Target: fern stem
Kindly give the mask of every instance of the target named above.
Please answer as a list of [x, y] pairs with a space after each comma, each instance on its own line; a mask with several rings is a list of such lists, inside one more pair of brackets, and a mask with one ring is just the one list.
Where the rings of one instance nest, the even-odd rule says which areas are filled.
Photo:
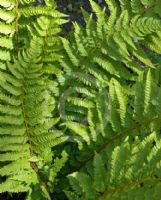
[[138, 185], [138, 186], [142, 184], [150, 185], [153, 184], [154, 186], [154, 183], [157, 183], [161, 181], [161, 179], [149, 177], [145, 177], [147, 178], [132, 181], [123, 185], [116, 187], [118, 188], [112, 189], [107, 190], [100, 195], [96, 200], [102, 200], [106, 198], [107, 198], [107, 196], [113, 195], [113, 194], [122, 190], [124, 190], [130, 188], [130, 187]]
[[[32, 147], [32, 142], [31, 137], [29, 131], [27, 120], [26, 120], [27, 118], [24, 106], [24, 99], [22, 96], [22, 110], [24, 121], [24, 125], [26, 130], [26, 134], [28, 139], [29, 145], [30, 156], [33, 157], [35, 154]], [[35, 172], [36, 173], [38, 178], [40, 182], [47, 192], [49, 195], [49, 189], [46, 182], [44, 182], [39, 174], [39, 170], [35, 162], [30, 161], [30, 164], [32, 168]], [[25, 95], [26, 94], [22, 95], [25, 96]]]

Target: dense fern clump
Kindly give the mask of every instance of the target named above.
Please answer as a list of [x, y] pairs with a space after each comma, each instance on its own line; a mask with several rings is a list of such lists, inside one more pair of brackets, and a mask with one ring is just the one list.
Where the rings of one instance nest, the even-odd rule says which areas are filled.
[[[61, 83], [59, 89], [61, 94], [64, 89], [70, 94], [66, 95], [63, 91], [62, 97], [65, 103], [64, 110], [60, 109], [62, 118], [66, 120], [79, 120], [84, 119], [87, 113], [86, 107], [92, 106], [91, 99], [99, 92], [100, 88], [108, 87], [108, 85], [112, 77], [113, 77], [122, 82], [126, 85], [135, 81], [137, 77], [145, 67], [149, 67], [153, 68], [154, 64], [147, 52], [151, 50], [159, 53], [160, 48], [157, 42], [159, 39], [161, 32], [161, 27], [160, 20], [156, 18], [143, 16], [138, 14], [134, 15], [131, 15], [130, 11], [126, 9], [120, 11], [119, 7], [114, 5], [113, 1], [106, 1], [109, 6], [110, 11], [110, 15], [106, 15], [106, 9], [102, 9], [92, 0], [90, 2], [94, 12], [95, 12], [97, 18], [96, 22], [92, 17], [92, 13], [91, 15], [83, 11], [86, 24], [86, 28], [82, 28], [79, 24], [74, 23], [74, 32], [71, 37], [70, 41], [62, 37], [62, 43], [64, 47], [64, 58], [59, 62], [64, 69], [65, 75], [59, 75], [57, 80]], [[71, 84], [72, 81], [76, 82], [73, 87]], [[60, 102], [60, 108], [61, 106], [61, 100]]]
[[[121, 7], [113, 1], [107, 1], [110, 11], [110, 16], [107, 15], [105, 9], [101, 10], [99, 6], [92, 1], [90, 1], [92, 8], [96, 14], [97, 20], [93, 19], [89, 14], [83, 11], [86, 24], [85, 29], [78, 24], [74, 22], [74, 32], [69, 40], [62, 38], [62, 42], [65, 50], [64, 57], [60, 62], [64, 69], [64, 74], [58, 74], [59, 89], [61, 94], [58, 106], [60, 115], [63, 122], [61, 126], [65, 127], [67, 132], [78, 145], [79, 150], [77, 154], [73, 153], [69, 145], [67, 151], [74, 157], [69, 161], [70, 169], [65, 174], [75, 171], [69, 177], [74, 193], [70, 190], [66, 190], [67, 197], [71, 199], [97, 199], [100, 193], [104, 193], [107, 189], [111, 178], [108, 178], [103, 190], [97, 191], [95, 183], [91, 184], [95, 175], [91, 165], [95, 151], [101, 155], [103, 151], [102, 165], [98, 160], [93, 162], [99, 166], [101, 171], [109, 171], [109, 169], [104, 169], [100, 166], [107, 166], [110, 161], [110, 157], [116, 146], [120, 146], [120, 142], [123, 141], [126, 136], [130, 136], [130, 145], [134, 145], [131, 141], [135, 140], [135, 136], [139, 137], [140, 142], [152, 132], [159, 134], [160, 130], [160, 109], [158, 110], [160, 95], [160, 83], [155, 84], [156, 77], [154, 75], [160, 76], [160, 59], [158, 53], [160, 53], [160, 47], [157, 42], [160, 36], [160, 19], [156, 12], [148, 16], [125, 9], [129, 1], [120, 1]], [[114, 198], [127, 199], [127, 196], [120, 196], [119, 192]], [[98, 178], [103, 179], [104, 175], [97, 173]], [[144, 176], [147, 172], [142, 170], [140, 173]], [[115, 192], [115, 188], [111, 185], [113, 189], [111, 193]], [[78, 148], [73, 143], [72, 148]], [[79, 172], [86, 170], [86, 174]], [[121, 184], [121, 180], [118, 184], [118, 189]], [[158, 173], [157, 183], [160, 179]], [[98, 185], [104, 184], [102, 180]], [[104, 151], [107, 151], [107, 155], [104, 155]], [[151, 68], [151, 70], [144, 70], [147, 68]], [[101, 199], [108, 199], [106, 196]], [[125, 160], [124, 153], [122, 159]], [[131, 181], [130, 177], [127, 185]], [[136, 192], [140, 191], [136, 187]], [[129, 168], [128, 163], [125, 167]], [[122, 176], [125, 175], [121, 170]], [[155, 177], [155, 174], [150, 175]]]
[[72, 200], [145, 199], [152, 199], [156, 200], [160, 198], [161, 162], [161, 140], [160, 136], [161, 126], [161, 60], [160, 56], [161, 50], [160, 40], [161, 36], [160, 1], [154, 0], [149, 1], [143, 0], [106, 0], [106, 7], [102, 8], [93, 0], [89, 0], [93, 13], [91, 14], [82, 9], [85, 23], [85, 27], [75, 22], [69, 38], [64, 36], [61, 31], [62, 25], [67, 22], [66, 15], [56, 10], [56, 3], [52, 0], [46, 0], [42, 2], [33, 0], [0, 0], [0, 193], [25, 193], [25, 200], [66, 199]]
[[[144, 199], [149, 199], [149, 189], [153, 190], [153, 193], [150, 192], [150, 199], [157, 199], [159, 194], [160, 180], [160, 158], [159, 154], [160, 150], [160, 131], [161, 125], [159, 122], [161, 118], [161, 110], [159, 106], [161, 90], [159, 86], [160, 82], [155, 76], [156, 83], [152, 81], [152, 76], [153, 72], [149, 71], [144, 74], [146, 76], [141, 76], [134, 87], [132, 94], [128, 95], [126, 93], [116, 80], [113, 79], [110, 84], [109, 102], [110, 106], [107, 115], [106, 124], [103, 124], [100, 117], [96, 119], [89, 118], [89, 127], [85, 127], [87, 131], [86, 135], [92, 136], [90, 138], [98, 137], [96, 138], [93, 145], [93, 140], [86, 139], [85, 141], [91, 146], [85, 147], [84, 152], [89, 148], [88, 153], [92, 147], [96, 153], [88, 154], [87, 158], [80, 162], [81, 164], [78, 168], [80, 172], [75, 172], [69, 175], [69, 180], [73, 188], [73, 192], [69, 191], [65, 191], [70, 200], [71, 199], [119, 199], [133, 199], [141, 197]], [[69, 128], [83, 136], [84, 132], [75, 124], [75, 128], [68, 124]], [[101, 109], [97, 109], [98, 116], [102, 116]], [[100, 124], [100, 131], [96, 128], [95, 124]], [[93, 159], [93, 166], [90, 164]], [[94, 110], [90, 116], [96, 112]], [[78, 159], [82, 158], [79, 154]], [[118, 92], [122, 90], [122, 94]], [[103, 101], [101, 105], [104, 105]]]

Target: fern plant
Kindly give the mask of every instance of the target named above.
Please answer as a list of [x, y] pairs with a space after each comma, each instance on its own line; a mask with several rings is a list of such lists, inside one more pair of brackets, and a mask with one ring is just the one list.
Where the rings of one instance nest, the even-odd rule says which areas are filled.
[[[29, 24], [21, 24], [21, 32], [14, 31], [17, 43], [12, 53], [12, 59], [6, 59], [5, 68], [1, 69], [0, 87], [1, 92], [0, 96], [1, 106], [0, 116], [1, 120], [0, 125], [1, 132], [0, 143], [1, 148], [0, 163], [1, 168], [0, 171], [0, 193], [8, 192], [12, 193], [25, 192], [29, 193], [25, 199], [50, 199], [49, 193], [52, 191], [55, 178], [57, 174], [66, 161], [67, 156], [64, 150], [62, 153], [62, 158], [58, 157], [54, 159], [54, 151], [51, 151], [51, 148], [63, 142], [68, 138], [60, 131], [53, 127], [59, 119], [51, 117], [55, 106], [55, 102], [52, 93], [52, 83], [49, 74], [53, 74], [54, 70], [49, 64], [52, 63], [60, 57], [58, 53], [59, 49], [58, 46], [59, 40], [56, 36], [60, 31], [60, 25], [67, 21], [60, 18], [65, 16], [57, 11], [51, 12], [55, 7], [52, 2], [46, 1], [46, 6], [42, 7], [35, 7], [31, 6], [27, 8], [26, 4], [32, 3], [36, 1], [12, 2], [2, 2], [3, 6], [8, 8], [13, 8], [13, 15], [15, 19], [14, 12], [18, 3], [23, 4], [20, 10], [22, 18], [19, 15], [19, 22], [25, 17], [29, 17], [39, 15], [36, 20]], [[9, 37], [10, 44], [15, 42], [14, 38]], [[23, 37], [23, 31], [31, 32], [24, 35], [25, 41]], [[7, 28], [15, 27], [8, 24]], [[1, 36], [1, 39], [4, 40], [6, 36]], [[3, 53], [5, 54], [6, 50], [2, 48]], [[23, 42], [19, 41], [19, 35]], [[21, 49], [19, 47], [20, 43], [22, 43]], [[7, 29], [3, 28], [1, 29], [5, 31]], [[31, 41], [26, 43], [27, 39]], [[18, 10], [16, 14], [20, 14]], [[10, 4], [14, 6], [9, 7]], [[6, 44], [9, 44], [7, 40]]]
[[160, 39], [161, 35], [160, 8], [160, 2], [156, 0], [147, 1], [143, 0], [122, 0], [116, 1], [106, 0], [107, 8], [102, 8], [93, 1], [89, 0], [93, 11], [91, 15], [82, 9], [86, 26], [84, 27], [77, 23], [73, 23], [74, 29], [71, 34], [70, 38], [65, 38], [61, 32], [62, 25], [67, 22], [66, 15], [56, 10], [56, 4], [51, 0], [44, 0], [42, 6], [39, 1], [29, 0], [0, 0], [0, 144], [0, 193], [18, 193], [25, 192], [27, 200], [64, 199], [90, 200], [99, 199], [159, 199], [160, 177], [160, 134], [161, 126], [160, 122], [161, 114], [161, 76]]
[[[93, 108], [88, 108], [87, 120], [88, 124], [84, 124], [80, 122], [66, 121], [62, 125], [67, 127], [77, 142], [81, 151], [82, 152], [78, 153], [77, 152], [78, 160], [84, 160], [81, 163], [88, 161], [91, 157], [95, 149], [104, 149], [108, 144], [113, 142], [116, 138], [118, 140], [127, 135], [129, 132], [134, 130], [134, 134], [142, 136], [154, 131], [159, 132], [160, 130], [160, 124], [158, 123], [160, 119], [160, 109], [159, 105], [160, 97], [160, 68], [156, 69], [147, 71], [140, 75], [137, 82], [128, 90], [122, 86], [120, 84], [117, 80], [113, 79], [111, 80], [109, 88], [109, 92], [104, 90], [101, 94], [99, 94], [95, 100]], [[78, 157], [82, 154], [83, 156], [82, 158]]]
[[[59, 89], [62, 96], [60, 99], [60, 114], [63, 120], [77, 120], [75, 121], [83, 120], [87, 114], [87, 107], [92, 107], [93, 96], [94, 96], [103, 88], [108, 87], [110, 81], [113, 77], [120, 81], [126, 85], [133, 84], [143, 69], [147, 67], [153, 68], [155, 65], [149, 56], [148, 51], [160, 52], [160, 48], [157, 42], [159, 40], [161, 28], [160, 21], [158, 18], [151, 17], [146, 17], [139, 14], [131, 15], [130, 9], [124, 9], [120, 10], [118, 6], [114, 4], [114, 1], [106, 1], [109, 6], [110, 11], [110, 15], [106, 15], [106, 8], [102, 9], [92, 0], [90, 1], [93, 11], [95, 12], [97, 19], [96, 21], [92, 18], [92, 14], [90, 15], [84, 11], [83, 12], [86, 24], [86, 28], [82, 28], [79, 24], [74, 23], [74, 32], [71, 36], [71, 40], [68, 40], [62, 37], [62, 43], [64, 47], [64, 58], [59, 61], [65, 72], [58, 75]], [[124, 0], [119, 2], [123, 5]], [[63, 107], [61, 110], [62, 104], [66, 104]], [[74, 86], [70, 82], [75, 82]]]
[[[132, 12], [129, 8], [123, 8], [123, 4], [127, 6], [128, 2], [120, 1], [121, 9], [112, 1], [108, 1], [111, 13], [109, 17], [106, 16], [105, 11], [100, 9], [93, 1], [90, 1], [97, 17], [97, 22], [84, 11], [86, 26], [85, 30], [75, 22], [74, 27], [75, 28], [70, 41], [66, 39], [62, 38], [63, 45], [65, 50], [64, 58], [60, 62], [64, 69], [65, 73], [57, 76], [60, 83], [59, 89], [62, 95], [59, 102], [59, 111], [63, 122], [61, 126], [65, 127], [66, 132], [78, 143], [78, 150], [75, 144], [69, 146], [68, 150], [72, 157], [69, 162], [70, 167], [65, 174], [69, 174], [70, 189], [66, 185], [65, 192], [68, 199], [132, 199], [132, 195], [136, 199], [140, 197], [143, 199], [157, 199], [159, 194], [160, 168], [159, 162], [160, 162], [159, 154], [156, 153], [156, 163], [152, 166], [144, 160], [147, 160], [151, 150], [154, 151], [156, 142], [153, 138], [149, 148], [144, 156], [144, 149], [145, 137], [150, 138], [150, 133], [157, 135], [157, 139], [159, 142], [160, 122], [159, 124], [160, 116], [160, 84], [154, 75], [160, 76], [160, 60], [156, 53], [160, 53], [159, 39], [160, 31], [160, 20], [156, 12], [151, 15]], [[138, 166], [137, 159], [139, 155], [135, 155], [136, 168], [142, 166], [146, 165], [134, 179], [124, 172], [129, 168], [135, 166], [132, 162], [129, 155], [127, 163], [118, 169], [119, 163], [126, 161], [126, 157], [120, 144], [126, 136], [130, 147], [130, 151], [140, 152], [141, 164]], [[113, 172], [114, 169], [118, 175], [110, 183], [110, 177]], [[120, 157], [120, 162], [115, 164], [115, 166], [108, 167], [113, 159], [117, 162]], [[158, 21], [158, 32], [156, 27], [152, 30], [149, 26], [156, 24]], [[150, 189], [152, 187], [155, 194], [148, 196]], [[147, 170], [151, 168], [148, 179], [146, 184]], [[77, 149], [77, 153], [73, 152], [70, 147]], [[139, 145], [135, 145], [136, 137]], [[115, 12], [116, 22], [113, 16]], [[114, 158], [115, 151], [118, 153]], [[144, 71], [147, 68], [153, 69]], [[93, 168], [91, 162], [94, 161]], [[93, 155], [96, 150], [96, 156]], [[148, 183], [151, 178], [152, 182]], [[154, 69], [157, 65], [158, 69]], [[119, 149], [120, 153], [115, 149]]]
[[[58, 98], [58, 109], [62, 122], [61, 127], [64, 127], [66, 132], [72, 137], [72, 141], [78, 141], [79, 149], [83, 148], [83, 140], [88, 144], [90, 144], [92, 140], [95, 142], [94, 147], [90, 146], [91, 149], [95, 149], [97, 145], [104, 141], [104, 136], [108, 137], [129, 127], [133, 121], [129, 119], [142, 121], [149, 111], [147, 106], [144, 110], [142, 107], [143, 117], [140, 113], [136, 113], [135, 119], [133, 119], [131, 111], [134, 107], [133, 103], [137, 103], [141, 105], [142, 97], [138, 97], [138, 101], [133, 101], [131, 106], [127, 106], [128, 102], [124, 95], [124, 94], [129, 95], [133, 92], [132, 87], [133, 83], [138, 82], [138, 75], [147, 68], [155, 68], [158, 63], [150, 54], [150, 52], [159, 52], [159, 49], [157, 45], [157, 35], [151, 30], [149, 33], [150, 28], [154, 21], [152, 17], [146, 18], [138, 15], [132, 16], [127, 10], [122, 11], [118, 19], [115, 10], [120, 9], [112, 1], [108, 1], [109, 7], [111, 11], [111, 15], [108, 18], [105, 13], [105, 9], [101, 12], [100, 8], [92, 1], [90, 1], [93, 8], [97, 15], [97, 22], [90, 16], [83, 11], [85, 15], [86, 25], [86, 30], [85, 30], [77, 24], [74, 24], [75, 30], [70, 42], [66, 39], [62, 38], [64, 46], [65, 52], [64, 56], [61, 62], [65, 72], [58, 74], [59, 89]], [[139, 84], [138, 88], [139, 94], [144, 94], [145, 87], [144, 89], [143, 82], [147, 79], [143, 79], [141, 89]], [[152, 41], [147, 39], [151, 37], [155, 37], [155, 44], [151, 45]], [[142, 20], [153, 21], [152, 23], [147, 23], [139, 24]], [[124, 22], [126, 21], [125, 12], [129, 18], [129, 24]], [[127, 60], [123, 50], [124, 46], [128, 55]], [[150, 46], [156, 47], [147, 50], [147, 46], [152, 47]], [[122, 89], [117, 81], [118, 81], [124, 86]], [[126, 63], [131, 63], [129, 69]], [[113, 17], [113, 13], [116, 19], [112, 21]], [[82, 154], [84, 156], [90, 152], [84, 150], [88, 153]], [[111, 120], [110, 125], [107, 125], [109, 120]], [[126, 23], [126, 29], [122, 28]], [[136, 24], [135, 23], [136, 17], [138, 20]], [[145, 63], [142, 66], [143, 58]], [[139, 62], [139, 57], [141, 54], [141, 59]], [[77, 61], [78, 65], [73, 65]], [[142, 27], [144, 31], [139, 30]], [[73, 165], [79, 165], [77, 162]], [[98, 34], [102, 33], [103, 37]], [[157, 34], [161, 34], [159, 30]], [[118, 38], [116, 42], [115, 36]], [[109, 111], [109, 103], [111, 107]], [[95, 60], [99, 61], [96, 64]], [[107, 49], [107, 53], [106, 51], [102, 49]], [[110, 93], [110, 99], [108, 94], [108, 93]], [[159, 20], [156, 21], [160, 24]]]
[[[84, 161], [81, 153], [77, 154], [77, 160], [82, 160], [77, 167], [77, 171], [69, 175], [69, 180], [73, 190], [66, 191], [66, 194], [69, 199], [137, 199], [156, 199], [159, 197], [160, 179], [160, 132], [161, 126], [159, 122], [161, 117], [160, 100], [160, 78], [157, 78], [154, 72], [149, 71], [143, 73], [133, 88], [131, 94], [127, 95], [123, 88], [116, 80], [112, 79], [110, 83], [109, 96], [109, 109], [105, 116], [104, 125], [102, 122], [102, 113], [101, 106], [95, 113], [95, 109], [91, 114], [89, 111], [89, 126], [83, 129], [89, 137], [88, 138], [84, 138], [84, 133], [78, 125], [80, 124], [72, 126], [71, 122], [65, 124], [73, 131], [74, 131], [83, 137], [89, 146], [84, 147], [84, 151], [89, 153], [83, 154], [84, 158]], [[90, 118], [97, 112], [99, 117]], [[99, 124], [100, 130], [95, 127]], [[156, 82], [152, 81], [155, 76]], [[160, 69], [156, 72], [160, 74]], [[93, 138], [98, 138], [94, 140]]]
[[[14, 64], [7, 64], [7, 71], [1, 71], [1, 113], [1, 154], [0, 158], [1, 164], [1, 168], [0, 172], [1, 176], [5, 178], [0, 185], [0, 193], [7, 191], [10, 192], [20, 192], [29, 191], [32, 184], [36, 185], [37, 184], [43, 185], [47, 191], [47, 187], [39, 177], [39, 167], [45, 167], [45, 163], [52, 163], [52, 156], [51, 147], [55, 146], [64, 141], [67, 137], [62, 137], [63, 133], [57, 130], [49, 130], [54, 124], [55, 119], [52, 119], [51, 111], [52, 111], [54, 102], [51, 93], [50, 85], [51, 83], [48, 79], [43, 70], [43, 66], [41, 63], [41, 56], [43, 44], [43, 40], [35, 37], [31, 41], [30, 48], [19, 53], [18, 60], [14, 59]], [[32, 57], [34, 52], [34, 58]]]

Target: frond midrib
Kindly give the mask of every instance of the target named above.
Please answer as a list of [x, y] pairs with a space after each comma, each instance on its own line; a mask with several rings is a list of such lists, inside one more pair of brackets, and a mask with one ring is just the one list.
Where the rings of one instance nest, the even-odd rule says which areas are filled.
[[161, 179], [152, 177], [150, 176], [151, 177], [146, 177], [130, 181], [125, 184], [122, 184], [113, 189], [108, 189], [103, 192], [98, 198], [95, 199], [98, 200], [103, 200], [109, 196], [114, 195], [114, 194], [124, 190], [128, 190], [131, 187], [135, 187], [133, 186], [137, 187], [138, 186], [142, 187], [139, 185], [144, 184], [143, 187], [146, 186], [150, 185], [154, 185], [161, 181]]

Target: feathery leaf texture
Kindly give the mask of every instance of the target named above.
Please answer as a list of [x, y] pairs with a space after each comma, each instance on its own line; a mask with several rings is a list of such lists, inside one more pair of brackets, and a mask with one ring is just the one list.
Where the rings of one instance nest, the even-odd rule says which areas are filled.
[[[154, 68], [155, 64], [149, 55], [148, 51], [160, 52], [160, 46], [158, 42], [161, 35], [161, 23], [158, 17], [140, 15], [142, 14], [138, 12], [132, 15], [129, 8], [133, 1], [128, 1], [122, 0], [120, 2], [122, 10], [120, 12], [118, 6], [114, 1], [106, 1], [109, 6], [110, 11], [110, 15], [106, 14], [105, 9], [100, 8], [94, 1], [90, 0], [93, 11], [96, 15], [97, 19], [93, 19], [93, 14], [90, 15], [83, 10], [84, 18], [87, 27], [83, 28], [77, 22], [73, 22], [74, 30], [71, 35], [71, 39], [62, 38], [62, 44], [64, 48], [64, 53], [62, 50], [63, 58], [59, 60], [62, 67], [63, 67], [64, 73], [58, 73], [57, 78], [59, 83], [58, 88], [59, 92], [58, 97], [61, 96], [58, 103], [60, 108], [59, 110], [62, 120], [68, 120], [78, 121], [85, 119], [88, 111], [87, 107], [89, 106], [87, 99], [91, 102], [94, 96], [98, 93], [99, 88], [103, 88], [108, 87], [110, 80], [114, 78], [121, 81], [123, 80], [125, 84], [135, 82], [139, 74], [146, 68]], [[87, 92], [79, 91], [74, 88], [78, 87], [84, 88]], [[148, 3], [142, 5], [146, 7]], [[73, 86], [72, 82], [76, 83]]]
[[[117, 199], [151, 199], [155, 199], [159, 198], [160, 190], [160, 165], [161, 159], [160, 155], [161, 147], [161, 140], [157, 133], [153, 132], [146, 137], [142, 141], [136, 136], [135, 141], [131, 142], [128, 137], [124, 140], [122, 144], [114, 148], [111, 153], [111, 157], [108, 157], [109, 152], [104, 152], [104, 157], [97, 153], [94, 157], [93, 166], [93, 170], [85, 172], [76, 172], [70, 175], [69, 176], [69, 181], [73, 187], [73, 192], [66, 192], [68, 199], [89, 200], [96, 199], [100, 200]], [[72, 185], [78, 185], [75, 187]]]
[[160, 199], [161, 164], [161, 140], [160, 136], [161, 126], [161, 57], [161, 26], [160, 13], [161, 5], [159, 0], [105, 0], [107, 7], [102, 8], [93, 0], [89, 0], [93, 12], [91, 15], [82, 9], [85, 22], [85, 28], [73, 21], [73, 29], [69, 38], [63, 36], [61, 29], [62, 25], [67, 22], [66, 15], [56, 10], [56, 3], [52, 0], [45, 0], [41, 6], [39, 1], [31, 0], [0, 0], [0, 192], [18, 193], [26, 192], [26, 200], [50, 200], [54, 198], [63, 199], [80, 200], [155, 199]]
[[[45, 180], [42, 179], [45, 167], [49, 167], [48, 173], [45, 174], [50, 184], [53, 184], [58, 173], [63, 166], [67, 159], [67, 155], [65, 151], [62, 154], [62, 158], [56, 158], [54, 163], [52, 159], [54, 155], [50, 148], [57, 146], [68, 138], [64, 136], [63, 132], [54, 128], [54, 125], [57, 120], [52, 118], [52, 113], [54, 109], [54, 99], [52, 89], [52, 83], [49, 77], [52, 71], [48, 61], [42, 60], [46, 58], [47, 51], [44, 47], [55, 46], [59, 43], [57, 36], [50, 39], [51, 36], [57, 35], [60, 30], [59, 26], [66, 21], [61, 19], [64, 15], [56, 11], [55, 12], [55, 16], [41, 16], [28, 27], [30, 31], [30, 43], [22, 50], [18, 50], [18, 56], [13, 56], [12, 62], [6, 62], [6, 68], [0, 70], [0, 137], [0, 144], [1, 148], [0, 153], [0, 161], [1, 165], [0, 174], [1, 178], [0, 183], [0, 193], [7, 192], [15, 193], [22, 192], [28, 192], [27, 199], [34, 199], [36, 194], [36, 199], [50, 199], [48, 192], [49, 188]], [[8, 40], [8, 36], [0, 37], [2, 47], [11, 50], [12, 42]], [[58, 48], [55, 52], [56, 46], [55, 49], [51, 49], [51, 55], [59, 57]], [[33, 3], [33, 1], [20, 1], [20, 5], [26, 5], [26, 3]], [[4, 34], [10, 34], [5, 27], [0, 31]], [[10, 9], [9, 5], [3, 3], [3, 6]], [[5, 57], [9, 55], [2, 51]], [[33, 29], [37, 24], [37, 27], [33, 33]], [[37, 195], [37, 190], [39, 190], [39, 195]], [[10, 61], [9, 57], [6, 61]], [[53, 63], [52, 59], [49, 63]], [[39, 12], [38, 14], [44, 14]]]
[[[6, 180], [0, 184], [0, 193], [7, 191], [10, 192], [20, 192], [29, 191], [31, 184], [36, 184], [40, 181], [37, 174], [37, 170], [39, 170], [36, 164], [41, 159], [44, 163], [51, 162], [52, 153], [51, 148], [66, 140], [61, 131], [55, 130], [50, 130], [50, 125], [53, 100], [50, 89], [50, 83], [48, 80], [48, 76], [43, 71], [43, 65], [40, 63], [42, 54], [43, 39], [35, 37], [33, 37], [30, 44], [30, 48], [19, 53], [18, 58], [13, 65], [9, 63], [6, 71], [1, 71], [1, 81], [0, 85], [2, 97], [9, 97], [7, 98], [1, 98], [0, 120], [1, 128], [0, 134], [1, 136], [0, 140], [1, 152], [0, 159], [1, 165], [0, 176], [6, 176]], [[16, 100], [20, 100], [17, 105], [12, 105]], [[34, 52], [34, 59], [32, 53], [32, 52]], [[34, 178], [29, 179], [30, 176]]]

